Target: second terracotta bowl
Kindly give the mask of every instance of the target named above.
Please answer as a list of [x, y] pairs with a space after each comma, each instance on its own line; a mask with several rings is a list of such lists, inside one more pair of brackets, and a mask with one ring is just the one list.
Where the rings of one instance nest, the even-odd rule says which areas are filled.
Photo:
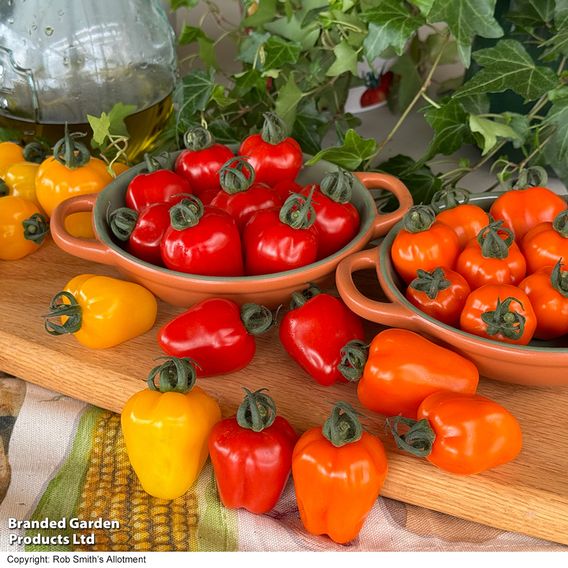
[[[412, 197], [402, 182], [390, 175], [375, 173], [358, 173], [352, 199], [359, 212], [361, 220], [360, 230], [354, 239], [338, 252], [320, 261], [294, 270], [260, 276], [224, 277], [201, 276], [174, 271], [147, 263], [126, 252], [113, 238], [107, 222], [108, 214], [125, 203], [125, 193], [130, 180], [141, 171], [144, 165], [140, 164], [121, 175], [99, 194], [80, 196], [69, 199], [56, 208], [51, 220], [51, 232], [56, 244], [66, 252], [84, 259], [113, 266], [128, 278], [143, 285], [163, 300], [174, 305], [187, 307], [208, 297], [222, 297], [229, 298], [239, 303], [254, 302], [273, 307], [288, 302], [292, 292], [303, 288], [309, 283], [323, 283], [333, 278], [333, 274], [340, 260], [362, 249], [371, 241], [383, 235], [399, 221], [412, 204]], [[89, 241], [73, 237], [65, 229], [64, 220], [71, 213], [93, 211], [93, 221], [96, 240]], [[386, 214], [379, 214], [370, 190], [387, 190], [394, 194], [400, 203], [396, 211]], [[328, 171], [335, 168], [332, 164], [322, 161], [313, 166], [302, 170], [298, 181], [303, 184], [318, 183]]]
[[[568, 385], [568, 348], [565, 342], [553, 343], [535, 340], [526, 346], [518, 346], [479, 337], [447, 325], [425, 314], [407, 300], [404, 294], [404, 287], [392, 264], [390, 252], [394, 238], [402, 227], [399, 223], [388, 234], [379, 247], [358, 252], [345, 259], [339, 264], [336, 274], [336, 281], [339, 292], [346, 304], [356, 313], [368, 320], [391, 327], [398, 327], [413, 330], [445, 343], [448, 347], [462, 354], [474, 362], [483, 376], [505, 382], [528, 385], [553, 386]], [[375, 269], [380, 286], [390, 302], [381, 302], [367, 298], [357, 289], [353, 281], [353, 273], [365, 269]], [[470, 202], [487, 209], [500, 194], [493, 194], [472, 197]]]

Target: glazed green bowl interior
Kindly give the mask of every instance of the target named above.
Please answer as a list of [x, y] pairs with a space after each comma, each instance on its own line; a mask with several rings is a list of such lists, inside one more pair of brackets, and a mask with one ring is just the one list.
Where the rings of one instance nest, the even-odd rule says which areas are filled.
[[[100, 241], [118, 254], [160, 272], [165, 272], [195, 279], [211, 281], [228, 280], [234, 281], [254, 279], [269, 279], [302, 272], [306, 267], [299, 268], [283, 272], [259, 276], [221, 277], [191, 275], [150, 264], [132, 255], [122, 248], [121, 244], [112, 234], [107, 220], [110, 213], [120, 207], [125, 207], [125, 196], [128, 185], [135, 176], [145, 170], [145, 163], [140, 163], [122, 174], [102, 191], [97, 199], [93, 213], [96, 232]], [[332, 255], [308, 266], [313, 267], [320, 265], [336, 257], [341, 256], [342, 252], [368, 232], [376, 215], [373, 194], [356, 179], [351, 201], [357, 209], [360, 215], [360, 226], [358, 234], [344, 247]], [[323, 160], [313, 165], [302, 169], [297, 180], [300, 184], [319, 183], [325, 174], [336, 169], [334, 165]], [[180, 152], [176, 152], [168, 156], [172, 161]], [[304, 155], [305, 161], [311, 157]]]
[[[568, 353], [568, 336], [556, 340], [546, 341], [534, 339], [530, 344], [525, 346], [508, 344], [474, 335], [450, 326], [433, 318], [420, 310], [406, 299], [404, 292], [406, 285], [392, 265], [390, 253], [394, 239], [402, 227], [402, 222], [398, 222], [388, 233], [379, 249], [379, 264], [381, 274], [385, 287], [391, 291], [395, 301], [397, 301], [409, 310], [418, 314], [429, 322], [458, 334], [464, 337], [492, 345], [506, 345], [523, 351], [544, 352], [550, 352], [550, 348], [554, 348], [554, 353]], [[487, 211], [492, 204], [503, 192], [492, 192], [491, 194], [475, 195], [470, 196], [469, 203], [480, 206]], [[562, 196], [567, 202], [568, 196]]]

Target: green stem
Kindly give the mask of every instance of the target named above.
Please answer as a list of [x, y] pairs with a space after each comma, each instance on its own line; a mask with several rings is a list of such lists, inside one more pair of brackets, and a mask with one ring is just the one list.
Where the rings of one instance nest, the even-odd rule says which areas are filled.
[[365, 365], [368, 358], [368, 346], [364, 341], [358, 340], [352, 340], [345, 345], [341, 350], [341, 361], [337, 368], [344, 378], [351, 382], [356, 382], [362, 377]]
[[523, 305], [517, 298], [509, 297], [502, 301], [498, 298], [496, 307], [494, 311], [489, 311], [481, 314], [481, 319], [486, 325], [486, 331], [489, 336], [501, 335], [509, 339], [516, 340], [521, 338], [524, 332], [526, 320], [525, 316], [510, 309], [511, 302], [518, 303], [523, 309]]
[[431, 272], [428, 272], [422, 269], [417, 269], [417, 277], [410, 283], [409, 287], [425, 293], [430, 299], [434, 300], [437, 296], [439, 292], [451, 287], [451, 282], [447, 280], [443, 269], [439, 267]]
[[295, 193], [289, 196], [280, 209], [279, 218], [281, 222], [286, 224], [295, 229], [302, 230], [308, 229], [315, 223], [316, 215], [312, 202], [313, 194], [316, 186], [312, 186], [309, 194], [307, 197], [301, 194]]
[[[82, 313], [81, 308], [74, 296], [70, 292], [64, 291], [60, 291], [52, 298], [49, 309], [49, 313], [43, 316], [45, 319], [45, 329], [49, 334], [58, 336], [59, 335], [75, 333], [81, 329], [82, 321]], [[67, 317], [66, 321], [62, 324], [50, 320], [55, 319], [60, 320], [61, 317]]]
[[556, 264], [551, 274], [551, 283], [552, 287], [564, 297], [568, 299], [568, 271], [562, 271], [563, 264], [561, 258]]
[[300, 292], [293, 292], [291, 296], [291, 300], [290, 304], [289, 309], [292, 310], [302, 307], [305, 303], [314, 297], [321, 293], [321, 290], [316, 286], [311, 283], [308, 288]]
[[55, 144], [53, 151], [54, 158], [69, 169], [75, 169], [86, 165], [91, 159], [90, 153], [86, 146], [75, 139], [79, 134], [70, 134], [67, 122], [65, 125], [65, 136]]
[[266, 387], [253, 392], [244, 387], [245, 396], [236, 413], [236, 420], [240, 427], [251, 430], [255, 432], [260, 432], [273, 424], [277, 415], [276, 406], [273, 399], [269, 395], [265, 394]]
[[259, 335], [264, 333], [272, 327], [273, 321], [272, 312], [267, 307], [252, 303], [247, 303], [242, 306], [241, 311], [241, 319], [245, 328], [249, 334], [255, 335]]
[[[387, 424], [393, 436], [395, 442], [398, 448], [418, 457], [425, 457], [430, 456], [436, 436], [427, 419], [415, 420], [400, 416], [387, 418]], [[401, 423], [409, 427], [408, 431], [404, 434], [399, 434], [399, 426]]]
[[362, 426], [359, 420], [357, 413], [351, 405], [345, 402], [341, 401], [336, 403], [329, 418], [327, 419], [322, 428], [322, 434], [327, 439], [336, 447], [340, 447], [344, 445], [358, 441], [361, 437], [363, 432]]
[[[174, 357], [170, 358], [163, 357], [160, 359], [165, 359], [165, 362], [153, 368], [150, 372], [147, 381], [148, 388], [154, 391], [158, 391], [162, 393], [173, 392], [184, 394], [190, 391], [196, 383], [196, 373], [194, 363], [191, 359]], [[156, 385], [156, 376], [160, 380]]]
[[170, 208], [169, 212], [170, 216], [171, 226], [175, 229], [180, 231], [194, 226], [198, 224], [204, 212], [204, 207], [202, 202], [194, 195], [189, 196]]
[[24, 230], [24, 238], [33, 242], [39, 246], [42, 244], [49, 231], [49, 226], [47, 218], [43, 215], [39, 213], [36, 213], [22, 222]]

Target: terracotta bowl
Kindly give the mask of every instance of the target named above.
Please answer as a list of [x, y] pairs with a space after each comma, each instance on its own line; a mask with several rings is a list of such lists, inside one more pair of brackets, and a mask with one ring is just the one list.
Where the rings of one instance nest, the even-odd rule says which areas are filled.
[[[343, 260], [338, 267], [335, 280], [341, 297], [353, 311], [368, 320], [391, 327], [406, 328], [445, 342], [447, 346], [473, 361], [478, 367], [481, 375], [504, 382], [528, 385], [553, 386], [568, 385], [568, 349], [566, 341], [556, 343], [535, 340], [526, 346], [513, 346], [498, 341], [482, 338], [449, 326], [425, 314], [408, 301], [404, 295], [404, 284], [393, 268], [390, 252], [393, 241], [401, 227], [401, 222], [391, 229], [379, 247], [358, 252]], [[390, 302], [375, 301], [364, 296], [355, 286], [352, 278], [353, 272], [375, 268], [380, 286]], [[500, 193], [471, 197], [470, 202], [488, 209]]]
[[[126, 277], [145, 286], [161, 299], [171, 304], [186, 307], [208, 297], [227, 297], [239, 303], [254, 302], [273, 307], [288, 302], [292, 292], [305, 287], [307, 283], [322, 283], [331, 279], [338, 264], [342, 259], [364, 248], [370, 241], [384, 235], [395, 224], [399, 221], [412, 204], [412, 197], [403, 183], [393, 176], [376, 173], [358, 173], [352, 201], [359, 211], [361, 219], [360, 231], [354, 239], [338, 252], [322, 260], [298, 269], [263, 276], [217, 277], [194, 275], [170, 270], [150, 264], [135, 257], [122, 249], [112, 236], [106, 220], [108, 213], [125, 204], [125, 194], [129, 181], [145, 167], [141, 164], [122, 174], [99, 194], [84, 195], [69, 199], [56, 208], [51, 220], [51, 232], [57, 245], [66, 252], [87, 260], [114, 266]], [[73, 237], [65, 230], [64, 219], [72, 213], [93, 211], [93, 223], [96, 240], [86, 240]], [[392, 213], [378, 214], [373, 197], [369, 190], [386, 190], [393, 193], [399, 201], [399, 208]], [[303, 184], [319, 182], [325, 173], [335, 167], [326, 162], [320, 162], [314, 166], [303, 169], [298, 180]]]

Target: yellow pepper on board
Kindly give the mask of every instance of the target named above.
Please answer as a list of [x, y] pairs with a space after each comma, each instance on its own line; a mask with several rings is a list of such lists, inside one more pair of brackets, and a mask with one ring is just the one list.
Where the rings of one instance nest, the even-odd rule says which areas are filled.
[[[113, 180], [105, 162], [97, 158], [91, 157], [89, 151], [85, 145], [79, 142], [67, 131], [65, 137], [55, 145], [52, 156], [48, 158], [41, 164], [36, 177], [36, 196], [47, 215], [51, 216], [56, 206], [66, 199], [83, 194], [98, 193]], [[91, 220], [91, 213], [81, 213], [71, 214], [65, 221], [65, 228], [73, 236], [83, 238], [94, 238]]]
[[186, 358], [172, 358], [151, 370], [148, 380], [148, 388], [133, 395], [126, 403], [121, 414], [121, 423], [126, 448], [131, 464], [145, 491], [154, 497], [170, 500], [181, 496], [189, 490], [198, 476], [208, 457], [208, 440], [211, 429], [221, 418], [221, 411], [217, 401], [195, 385], [196, 375], [192, 362]]
[[40, 247], [49, 231], [47, 220], [40, 212], [39, 208], [32, 202], [21, 197], [9, 196], [0, 197], [0, 260], [18, 260], [36, 251]]
[[0, 142], [0, 178], [4, 178], [5, 173], [9, 166], [15, 163], [20, 162], [25, 160], [24, 155], [23, 148], [19, 145], [13, 142]]
[[52, 336], [72, 333], [81, 344], [87, 347], [97, 349], [112, 347], [145, 333], [153, 327], [157, 313], [157, 302], [152, 293], [139, 284], [104, 276], [84, 274], [70, 280], [63, 291], [58, 292], [51, 301], [50, 313], [45, 316], [45, 328]]
[[33, 202], [39, 207], [41, 207], [36, 195], [35, 182], [35, 178], [40, 165], [37, 163], [24, 161], [13, 164], [7, 169], [4, 177], [4, 181], [8, 189], [8, 195], [21, 197]]

